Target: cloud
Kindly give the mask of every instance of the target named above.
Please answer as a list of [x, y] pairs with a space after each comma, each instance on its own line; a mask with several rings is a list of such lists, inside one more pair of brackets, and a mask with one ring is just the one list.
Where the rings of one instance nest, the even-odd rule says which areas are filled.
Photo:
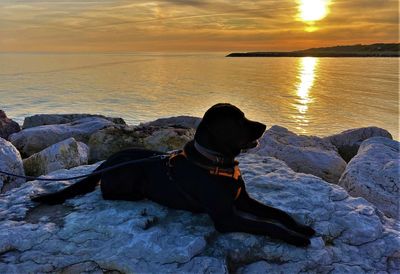
[[83, 1], [79, 0], [67, 1], [60, 0], [46, 1], [24, 0], [15, 1], [3, 0], [0, 5], [0, 51], [152, 51], [173, 50], [177, 51], [190, 50], [226, 51], [237, 50], [288, 50], [311, 47], [362, 42], [398, 42], [398, 2], [393, 0], [335, 0], [331, 0], [330, 12], [326, 18], [315, 23], [317, 31], [310, 33], [305, 31], [307, 24], [296, 20], [298, 9], [298, 0], [275, 1], [271, 0], [252, 1], [204, 0], [167, 0], [149, 1], [101, 0]]

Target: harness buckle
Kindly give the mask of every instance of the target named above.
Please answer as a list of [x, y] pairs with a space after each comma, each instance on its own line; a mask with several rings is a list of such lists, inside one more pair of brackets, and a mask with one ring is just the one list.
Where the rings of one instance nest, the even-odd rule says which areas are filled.
[[166, 155], [161, 155], [159, 156], [161, 160], [163, 160], [170, 157], [172, 155], [168, 154], [164, 154]]
[[171, 154], [164, 156], [166, 157], [164, 159], [168, 158], [168, 160], [166, 164], [167, 164], [167, 166], [171, 168], [175, 166], [173, 165], [172, 161], [173, 159], [181, 155], [185, 157], [186, 159], [186, 155], [184, 151], [182, 150], [175, 150], [171, 152], [169, 153]]

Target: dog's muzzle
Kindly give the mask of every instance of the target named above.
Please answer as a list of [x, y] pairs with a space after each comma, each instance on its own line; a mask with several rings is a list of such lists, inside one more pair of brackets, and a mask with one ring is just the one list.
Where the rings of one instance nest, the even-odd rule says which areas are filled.
[[260, 141], [256, 140], [254, 141], [253, 141], [249, 143], [244, 147], [241, 149], [241, 153], [242, 152], [244, 153], [253, 148], [255, 148], [259, 146], [259, 142]]

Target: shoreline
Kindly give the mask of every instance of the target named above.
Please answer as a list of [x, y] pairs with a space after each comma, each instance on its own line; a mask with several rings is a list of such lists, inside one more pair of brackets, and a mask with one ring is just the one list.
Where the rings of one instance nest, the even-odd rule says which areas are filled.
[[303, 57], [324, 58], [400, 58], [400, 53], [396, 55], [397, 54], [381, 55], [367, 55], [353, 54], [343, 55], [337, 54], [339, 55], [331, 54], [299, 54], [280, 52], [268, 52], [254, 53], [251, 52], [247, 53], [231, 53], [225, 56], [226, 57], [232, 58], [243, 57], [250, 57], [254, 58], [261, 57], [272, 58], [277, 57], [275, 58], [288, 57]]
[[[129, 118], [111, 114], [91, 113], [59, 113], [61, 114], [53, 113], [39, 113], [25, 116], [17, 117], [12, 117], [12, 120], [18, 124], [22, 130], [24, 126], [24, 120], [27, 118], [37, 116], [58, 116], [81, 115], [105, 117], [118, 117], [118, 119], [122, 119], [128, 126], [136, 127], [153, 122], [153, 121], [160, 120], [171, 119], [177, 117], [191, 117], [197, 119], [201, 119], [201, 117], [189, 115], [164, 116], [160, 117], [150, 118], [143, 120], [136, 121]], [[306, 132], [296, 129], [297, 124], [289, 124], [277, 123], [266, 121], [259, 121], [267, 124], [267, 129], [274, 125], [278, 125], [283, 126], [294, 132], [299, 135], [309, 136], [313, 136], [321, 138], [351, 129], [357, 128], [378, 127], [382, 127], [377, 125], [372, 124], [360, 125], [349, 126], [333, 130], [329, 128], [326, 130], [324, 130], [309, 128]], [[393, 140], [400, 141], [400, 135], [395, 133], [399, 130], [393, 130], [393, 128], [390, 132], [392, 136]], [[389, 131], [391, 129], [385, 128]], [[316, 133], [314, 132], [319, 131]]]
[[349, 45], [329, 47], [312, 48], [303, 50], [299, 50], [287, 52], [241, 52], [231, 53], [225, 56], [228, 57], [340, 57], [338, 58], [347, 57], [400, 57], [400, 43], [375, 43], [377, 44], [363, 45]]
[[315, 52], [306, 50], [308, 51], [302, 52], [238, 52], [230, 53], [224, 57], [267, 57], [271, 58], [276, 57], [304, 57], [325, 58], [400, 58], [400, 52], [395, 52], [383, 53], [379, 52], [369, 53], [351, 52], [347, 53], [333, 52]]

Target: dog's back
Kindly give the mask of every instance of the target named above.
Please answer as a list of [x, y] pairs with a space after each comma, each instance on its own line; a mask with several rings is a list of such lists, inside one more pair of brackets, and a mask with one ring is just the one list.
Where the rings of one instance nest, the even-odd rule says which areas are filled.
[[[191, 197], [176, 179], [178, 173], [180, 180], [185, 180], [187, 183], [196, 182], [196, 169], [198, 173], [201, 169], [189, 163], [187, 159], [179, 156], [173, 158], [173, 160], [163, 157], [153, 161], [146, 161], [129, 165], [122, 166], [104, 173], [88, 177], [71, 185], [66, 188], [54, 193], [46, 194], [32, 198], [32, 201], [49, 204], [58, 204], [62, 203], [67, 199], [93, 191], [100, 182], [102, 197], [107, 200], [118, 200], [135, 201], [144, 199], [148, 199], [172, 208], [187, 210], [194, 212], [202, 212], [203, 210], [200, 204]], [[147, 159], [156, 155], [164, 155], [164, 153], [150, 150], [135, 148], [121, 151], [111, 156], [94, 171], [98, 171], [126, 162], [134, 160]], [[174, 166], [179, 162], [180, 170], [177, 172]]]
[[[62, 203], [67, 199], [93, 191], [98, 184], [101, 183], [102, 194], [104, 199], [124, 200], [137, 200], [145, 198], [142, 192], [143, 186], [146, 182], [147, 177], [145, 173], [145, 167], [160, 162], [164, 162], [161, 158], [150, 162], [148, 161], [141, 163], [136, 163], [125, 165], [109, 171], [100, 174], [92, 175], [69, 186], [57, 192], [48, 194], [40, 195], [32, 198], [32, 201], [49, 204], [58, 204]], [[133, 148], [124, 150], [114, 154], [93, 171], [95, 172], [127, 162], [134, 160], [146, 159], [153, 156], [160, 155], [164, 153], [138, 148]], [[166, 176], [160, 176], [160, 179], [166, 179]], [[152, 172], [158, 172], [156, 169]]]

